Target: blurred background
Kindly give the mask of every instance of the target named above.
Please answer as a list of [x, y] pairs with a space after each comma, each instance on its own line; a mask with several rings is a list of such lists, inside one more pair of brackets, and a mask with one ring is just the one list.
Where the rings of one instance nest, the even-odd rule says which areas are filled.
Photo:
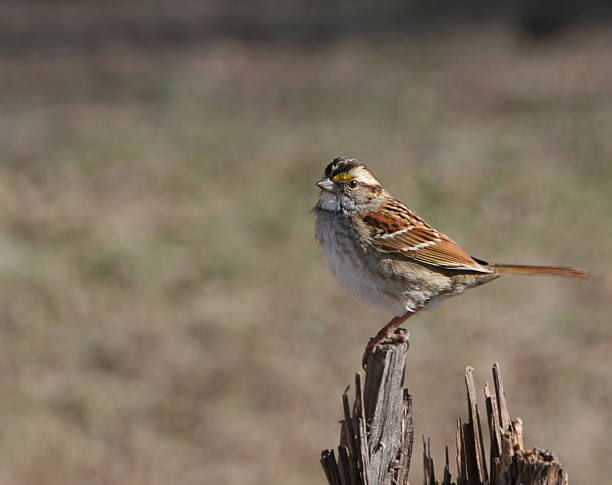
[[[342, 392], [359, 368], [364, 345], [390, 316], [353, 302], [329, 276], [314, 240], [312, 208], [319, 194], [315, 184], [329, 160], [343, 154], [365, 160], [392, 193], [476, 256], [494, 262], [574, 265], [592, 271], [591, 281], [506, 277], [408, 321], [411, 337], [406, 380], [414, 399], [418, 456], [421, 435], [428, 435], [440, 470], [445, 443], [454, 444], [455, 417], [466, 416], [463, 375], [466, 364], [474, 366], [479, 387], [489, 380], [491, 363], [501, 362], [511, 414], [525, 419], [526, 443], [556, 450], [574, 483], [612, 483], [609, 434], [612, 423], [612, 70], [609, 2], [492, 1], [436, 2], [179, 1], [4, 1], [0, 7], [0, 481], [4, 484], [324, 484], [319, 451], [337, 445]], [[416, 455], [411, 477], [418, 484], [422, 471]]]

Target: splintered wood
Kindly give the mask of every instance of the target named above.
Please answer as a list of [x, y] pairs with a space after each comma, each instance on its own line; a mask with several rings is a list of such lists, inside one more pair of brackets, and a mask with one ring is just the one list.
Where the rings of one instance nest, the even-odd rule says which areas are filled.
[[[489, 474], [487, 470], [479, 411], [476, 401], [476, 394], [472, 368], [468, 367], [465, 374], [468, 406], [468, 422], [463, 424], [458, 419], [456, 438], [457, 454], [456, 454], [458, 474], [455, 483], [447, 475], [441, 485], [516, 485], [568, 485], [568, 476], [555, 454], [538, 448], [525, 450], [523, 446], [523, 423], [520, 417], [510, 421], [499, 366], [496, 362], [493, 366], [493, 375], [494, 391], [485, 383], [484, 390], [490, 444], [489, 453]], [[434, 485], [439, 482], [425, 478], [424, 485]], [[427, 449], [424, 454], [430, 454]]]
[[336, 456], [333, 450], [322, 451], [321, 462], [330, 485], [401, 485], [408, 484], [408, 474], [412, 452], [413, 434], [411, 396], [403, 386], [406, 355], [408, 348], [408, 343], [378, 345], [369, 361], [363, 389], [360, 373], [355, 375], [355, 396], [351, 413], [347, 389], [343, 396], [344, 418], [341, 422], [340, 444]]
[[[408, 343], [385, 343], [377, 346], [368, 364], [364, 387], [359, 373], [355, 377], [355, 394], [352, 409], [349, 402], [348, 387], [343, 396], [344, 418], [341, 422], [340, 443], [336, 453], [332, 450], [323, 450], [320, 461], [330, 485], [406, 485], [412, 456], [414, 430], [412, 416], [412, 399], [404, 385], [404, 371]], [[523, 446], [523, 423], [520, 418], [510, 419], [498, 364], [493, 364], [493, 389], [486, 383], [484, 387], [489, 444], [488, 461], [485, 446], [472, 368], [466, 368], [465, 379], [467, 393], [468, 415], [466, 422], [458, 418], [456, 429], [456, 456], [457, 478], [453, 482], [450, 471], [449, 450], [446, 446], [446, 463], [441, 475], [442, 481], [436, 480], [430, 442], [423, 439], [424, 485], [567, 485], [568, 477], [554, 453], [536, 448], [525, 450]]]

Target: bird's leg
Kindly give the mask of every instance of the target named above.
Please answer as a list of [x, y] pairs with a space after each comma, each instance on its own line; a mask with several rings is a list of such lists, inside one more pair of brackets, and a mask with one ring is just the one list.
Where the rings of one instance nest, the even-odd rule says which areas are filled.
[[371, 338], [365, 349], [362, 359], [362, 366], [365, 370], [367, 367], [367, 362], [375, 347], [383, 341], [386, 340], [390, 340], [394, 342], [405, 342], [407, 338], [406, 335], [399, 333], [394, 333], [395, 331], [403, 322], [423, 308], [424, 307], [420, 307], [415, 310], [409, 311], [402, 315], [395, 317], [380, 330], [375, 337]]

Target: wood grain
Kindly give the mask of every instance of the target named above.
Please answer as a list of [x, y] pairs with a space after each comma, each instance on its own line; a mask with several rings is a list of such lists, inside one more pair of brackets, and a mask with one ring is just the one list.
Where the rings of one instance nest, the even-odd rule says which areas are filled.
[[[341, 422], [340, 443], [337, 450], [324, 450], [321, 455], [321, 462], [329, 485], [407, 485], [413, 450], [414, 430], [412, 410], [412, 397], [404, 386], [405, 368], [408, 343], [382, 343], [376, 347], [368, 364], [364, 386], [361, 374], [356, 373], [352, 409], [348, 387], [342, 395], [342, 406], [344, 418]], [[487, 383], [483, 388], [490, 446], [487, 461], [473, 370], [470, 366], [465, 371], [468, 416], [466, 421], [456, 420], [456, 450], [455, 459], [457, 470], [456, 480], [452, 481], [448, 445], [445, 450], [445, 462], [441, 483], [436, 479], [434, 461], [431, 455], [431, 442], [423, 437], [423, 485], [568, 485], [568, 476], [554, 453], [538, 448], [525, 450], [523, 446], [523, 422], [520, 418], [510, 419], [499, 366], [496, 362], [492, 367], [493, 389]]]

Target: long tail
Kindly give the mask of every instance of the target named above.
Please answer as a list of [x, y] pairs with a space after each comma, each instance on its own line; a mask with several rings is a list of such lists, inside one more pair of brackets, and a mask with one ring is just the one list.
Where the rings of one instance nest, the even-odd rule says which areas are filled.
[[548, 275], [561, 276], [582, 279], [589, 279], [589, 273], [580, 269], [565, 267], [543, 266], [513, 265], [500, 264], [491, 264], [490, 266], [501, 274], [535, 275]]

